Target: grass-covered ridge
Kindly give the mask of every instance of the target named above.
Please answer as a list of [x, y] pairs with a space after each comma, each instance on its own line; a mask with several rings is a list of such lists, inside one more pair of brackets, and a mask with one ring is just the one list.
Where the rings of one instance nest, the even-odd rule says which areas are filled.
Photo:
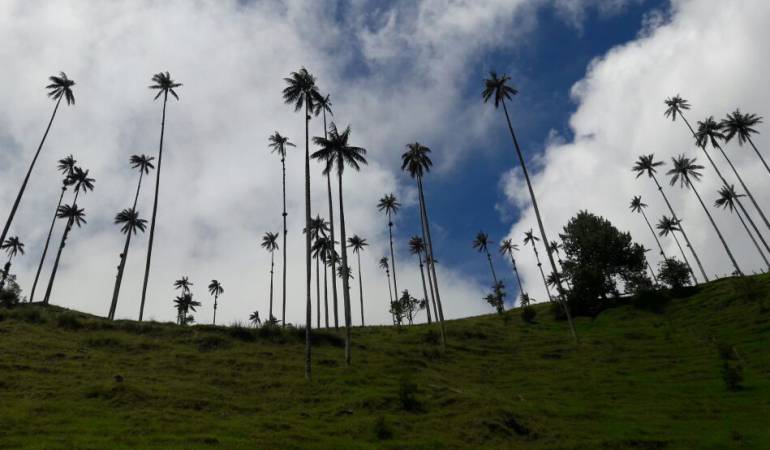
[[0, 312], [0, 448], [180, 448], [565, 448], [680, 448], [695, 449], [770, 448], [770, 276], [715, 281], [688, 297], [672, 299], [659, 313], [623, 305], [606, 310], [593, 319], [579, 317], [576, 322], [582, 344], [574, 346], [565, 323], [554, 321], [548, 305], [538, 305], [534, 324], [523, 323], [515, 309], [507, 322], [494, 315], [447, 322], [448, 351], [442, 356], [437, 332], [428, 326], [355, 328], [352, 367], [344, 367], [341, 332], [317, 332], [313, 352], [313, 383], [305, 382], [303, 368], [304, 339], [301, 332], [203, 326], [183, 327], [158, 323], [112, 322], [69, 311], [25, 305]]

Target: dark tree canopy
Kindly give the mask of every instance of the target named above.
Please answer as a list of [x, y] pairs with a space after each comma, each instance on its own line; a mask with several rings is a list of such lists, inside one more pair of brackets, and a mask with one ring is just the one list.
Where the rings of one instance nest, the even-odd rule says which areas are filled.
[[645, 271], [646, 263], [644, 247], [633, 242], [629, 233], [620, 231], [604, 218], [582, 210], [568, 222], [561, 237], [566, 257], [563, 264], [564, 276], [571, 281], [573, 286], [569, 296], [569, 304], [575, 314], [591, 314], [600, 309], [600, 299], [606, 299], [608, 295], [619, 295], [618, 282], [622, 282], [624, 287], [633, 284], [638, 284], [640, 279], [646, 278]]

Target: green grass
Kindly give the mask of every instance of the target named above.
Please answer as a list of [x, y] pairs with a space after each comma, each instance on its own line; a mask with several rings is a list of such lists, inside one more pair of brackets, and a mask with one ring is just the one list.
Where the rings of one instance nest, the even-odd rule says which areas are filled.
[[[312, 384], [303, 377], [303, 336], [301, 331], [248, 330], [206, 326], [180, 327], [171, 324], [114, 322], [56, 308], [25, 305], [12, 310], [0, 310], [0, 448], [58, 449], [197, 448], [307, 448], [364, 449], [368, 448], [695, 449], [770, 448], [770, 276], [715, 281], [689, 297], [672, 299], [662, 311], [650, 312], [627, 305], [610, 308], [594, 318], [576, 319], [582, 344], [574, 346], [565, 323], [553, 320], [549, 305], [539, 305], [535, 324], [523, 323], [517, 310], [510, 311], [508, 322], [494, 315], [447, 322], [448, 348], [442, 355], [434, 326], [355, 328], [352, 367], [344, 367], [341, 333], [317, 332]], [[723, 378], [723, 364], [742, 367], [743, 382], [738, 390], [729, 390]]]

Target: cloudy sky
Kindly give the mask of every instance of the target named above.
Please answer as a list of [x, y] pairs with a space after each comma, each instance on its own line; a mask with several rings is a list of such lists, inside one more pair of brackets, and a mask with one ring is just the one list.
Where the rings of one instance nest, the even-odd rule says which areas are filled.
[[[633, 194], [643, 195], [652, 219], [666, 212], [650, 181], [633, 177], [629, 169], [639, 153], [653, 153], [663, 161], [682, 152], [700, 158], [683, 124], [663, 119], [663, 99], [679, 92], [692, 102], [691, 122], [712, 115], [720, 118], [736, 108], [765, 115], [770, 91], [762, 77], [769, 63], [766, 26], [770, 5], [767, 1], [663, 0], [303, 1], [58, 1], [0, 1], [0, 56], [4, 64], [0, 94], [0, 215], [6, 217], [53, 106], [43, 90], [48, 76], [62, 70], [75, 80], [76, 105], [60, 110], [11, 230], [27, 244], [27, 254], [13, 261], [20, 285], [28, 295], [59, 191], [55, 160], [71, 153], [96, 179], [96, 189], [79, 202], [86, 209], [88, 224], [73, 231], [65, 251], [52, 302], [101, 315], [107, 313], [123, 238], [111, 219], [130, 203], [138, 174], [128, 168], [129, 155], [143, 153], [156, 156], [161, 108], [147, 88], [153, 73], [167, 70], [181, 83], [180, 100], [169, 103], [157, 229], [146, 317], [173, 321], [174, 279], [189, 275], [201, 306], [196, 319], [210, 322], [212, 302], [204, 287], [215, 277], [225, 286], [217, 321], [243, 320], [255, 309], [267, 317], [269, 255], [257, 245], [264, 231], [279, 231], [281, 220], [280, 161], [267, 149], [267, 137], [276, 129], [299, 144], [304, 140], [303, 118], [282, 102], [283, 77], [305, 65], [316, 76], [321, 90], [332, 97], [335, 122], [352, 127], [352, 143], [369, 149], [369, 165], [359, 174], [347, 172], [344, 180], [347, 231], [366, 237], [371, 244], [362, 258], [366, 316], [369, 323], [388, 323], [386, 279], [375, 262], [387, 252], [387, 223], [375, 205], [384, 193], [394, 192], [404, 204], [396, 219], [398, 285], [421, 297], [417, 264], [405, 244], [419, 229], [414, 182], [398, 170], [406, 143], [418, 141], [432, 148], [435, 167], [425, 181], [446, 316], [457, 317], [491, 312], [481, 299], [490, 280], [484, 260], [470, 245], [475, 232], [485, 229], [496, 243], [507, 235], [520, 243], [524, 231], [536, 225], [501, 113], [480, 101], [481, 80], [490, 69], [508, 73], [521, 93], [511, 105], [512, 117], [534, 176], [535, 188], [552, 240], [576, 211], [586, 209], [608, 218], [648, 247], [654, 245], [643, 221], [626, 207]], [[304, 248], [303, 149], [288, 155], [289, 262], [288, 321], [301, 322], [304, 309]], [[730, 272], [729, 262], [693, 193], [666, 187], [710, 276]], [[117, 317], [137, 317], [147, 236], [132, 241]], [[751, 151], [731, 142], [726, 149], [761, 205], [770, 208], [770, 179]], [[761, 260], [735, 218], [722, 210], [711, 210], [746, 272], [762, 270]], [[524, 286], [539, 301], [546, 297], [529, 247], [518, 254]], [[325, 183], [316, 165], [313, 172], [313, 214], [327, 212]], [[719, 184], [708, 167], [698, 188], [710, 205]], [[145, 183], [138, 210], [149, 219], [153, 183]], [[494, 255], [498, 269], [514, 287], [508, 262]], [[323, 134], [321, 120], [312, 120], [311, 135]], [[755, 139], [760, 150], [770, 148], [767, 135]], [[730, 180], [735, 180], [719, 155], [714, 157]], [[353, 315], [359, 317], [357, 289], [353, 289]], [[43, 275], [46, 282], [54, 256], [51, 251]], [[52, 245], [58, 244], [64, 224], [58, 224]], [[676, 244], [664, 241], [672, 254]]]

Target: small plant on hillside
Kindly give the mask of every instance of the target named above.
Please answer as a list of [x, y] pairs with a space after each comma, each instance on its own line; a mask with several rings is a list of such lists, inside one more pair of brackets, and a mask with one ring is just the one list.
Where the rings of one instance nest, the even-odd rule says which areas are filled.
[[15, 307], [21, 300], [20, 296], [21, 290], [16, 281], [16, 275], [11, 274], [6, 277], [6, 283], [4, 287], [0, 289], [0, 307], [11, 308]]
[[418, 389], [416, 384], [407, 380], [402, 380], [399, 385], [399, 391], [398, 393], [400, 405], [402, 410], [410, 412], [417, 412], [422, 410], [422, 404], [417, 398], [417, 393]]
[[691, 281], [689, 268], [686, 264], [672, 258], [668, 258], [659, 264], [659, 269], [658, 278], [663, 284], [672, 289], [679, 289], [685, 286], [690, 285]]
[[376, 420], [374, 426], [374, 431], [375, 437], [379, 440], [387, 440], [393, 438], [393, 433], [391, 429], [386, 422], [384, 416], [379, 416]]
[[484, 298], [490, 305], [494, 307], [496, 311], [499, 315], [503, 315], [504, 311], [504, 301], [506, 293], [505, 294], [504, 285], [502, 281], [497, 281], [493, 287], [493, 291]]
[[537, 315], [537, 311], [531, 306], [528, 305], [521, 308], [521, 319], [526, 323], [534, 323], [534, 319], [535, 319]]
[[743, 375], [742, 365], [738, 362], [732, 362], [727, 360], [723, 362], [722, 373], [722, 377], [728, 390], [733, 391], [738, 391], [742, 389]]

